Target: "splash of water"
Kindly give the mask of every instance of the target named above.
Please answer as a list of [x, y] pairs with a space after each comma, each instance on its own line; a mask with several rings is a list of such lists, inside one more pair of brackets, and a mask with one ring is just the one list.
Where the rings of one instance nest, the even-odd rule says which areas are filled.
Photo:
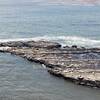
[[40, 37], [28, 38], [24, 38], [10, 39], [1, 39], [0, 42], [8, 42], [13, 41], [11, 42], [16, 41], [30, 41], [34, 40], [33, 41], [43, 40], [46, 41], [44, 40], [49, 41], [53, 41], [61, 43], [63, 46], [67, 45], [72, 46], [70, 45], [75, 45], [89, 47], [100, 47], [100, 40], [91, 39], [83, 37], [73, 36], [44, 36]]

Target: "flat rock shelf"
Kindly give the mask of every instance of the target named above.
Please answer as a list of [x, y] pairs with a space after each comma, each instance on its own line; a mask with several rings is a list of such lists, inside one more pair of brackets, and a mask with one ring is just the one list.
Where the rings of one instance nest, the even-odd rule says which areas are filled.
[[7, 42], [1, 42], [0, 45], [0, 52], [9, 53], [21, 56], [22, 57], [27, 59], [27, 60], [39, 63], [46, 67], [49, 73], [56, 76], [65, 78], [67, 80], [75, 83], [81, 85], [87, 86], [100, 88], [100, 48], [92, 48], [78, 47], [75, 45], [74, 45], [71, 47], [68, 46], [62, 47], [61, 44], [55, 42], [47, 41], [11, 41]]

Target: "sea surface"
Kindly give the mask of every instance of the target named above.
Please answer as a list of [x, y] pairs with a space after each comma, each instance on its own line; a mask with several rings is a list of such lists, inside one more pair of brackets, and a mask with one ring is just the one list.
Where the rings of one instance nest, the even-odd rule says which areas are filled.
[[[94, 47], [100, 47], [100, 1], [98, 0], [0, 0], [0, 42], [4, 41], [19, 40], [49, 40], [58, 42], [62, 44], [63, 45], [72, 45], [74, 44], [79, 46]], [[38, 64], [29, 62], [26, 60], [19, 57], [8, 54], [6, 54], [0, 53], [0, 100], [100, 100], [100, 90], [76, 85], [59, 78], [53, 76], [48, 73], [46, 69], [43, 68], [43, 66]]]
[[56, 41], [61, 43], [65, 45], [71, 45], [75, 44], [81, 46], [87, 46], [91, 47], [96, 46], [100, 46], [100, 4], [99, 6], [100, 1], [98, 0], [52, 0], [0, 0], [0, 39], [12, 39], [27, 38], [44, 39]]
[[100, 100], [100, 89], [95, 89], [82, 86], [76, 85], [65, 80], [57, 77], [55, 77], [49, 74], [46, 69], [43, 68], [43, 66], [35, 63], [30, 62], [24, 59], [17, 56], [12, 55], [8, 54], [5, 54], [1, 53], [0, 56], [0, 100]]

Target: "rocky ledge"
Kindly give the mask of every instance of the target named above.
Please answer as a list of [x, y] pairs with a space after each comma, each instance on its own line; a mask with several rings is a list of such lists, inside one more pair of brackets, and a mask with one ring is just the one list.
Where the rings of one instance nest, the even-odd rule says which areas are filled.
[[74, 45], [71, 47], [67, 46], [63, 47], [58, 43], [47, 41], [14, 41], [12, 42], [6, 42], [0, 43], [0, 52], [7, 52], [13, 54], [18, 55], [22, 57], [28, 59], [26, 60], [32, 61], [45, 65], [49, 73], [54, 75], [57, 76], [65, 78], [65, 79], [73, 82], [77, 84], [82, 85], [94, 87], [96, 87], [100, 88], [100, 48], [92, 48], [78, 47], [75, 45]]

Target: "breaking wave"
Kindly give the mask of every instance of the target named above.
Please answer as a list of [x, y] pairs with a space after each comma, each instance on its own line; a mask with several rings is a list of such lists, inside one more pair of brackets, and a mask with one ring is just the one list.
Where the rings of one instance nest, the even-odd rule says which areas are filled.
[[75, 45], [89, 47], [100, 47], [100, 40], [91, 39], [83, 37], [71, 36], [41, 36], [41, 37], [27, 38], [12, 39], [1, 39], [0, 42], [4, 42], [17, 41], [30, 41], [34, 40], [35, 41], [42, 40], [53, 41], [61, 43], [63, 46], [68, 45], [68, 46]]

